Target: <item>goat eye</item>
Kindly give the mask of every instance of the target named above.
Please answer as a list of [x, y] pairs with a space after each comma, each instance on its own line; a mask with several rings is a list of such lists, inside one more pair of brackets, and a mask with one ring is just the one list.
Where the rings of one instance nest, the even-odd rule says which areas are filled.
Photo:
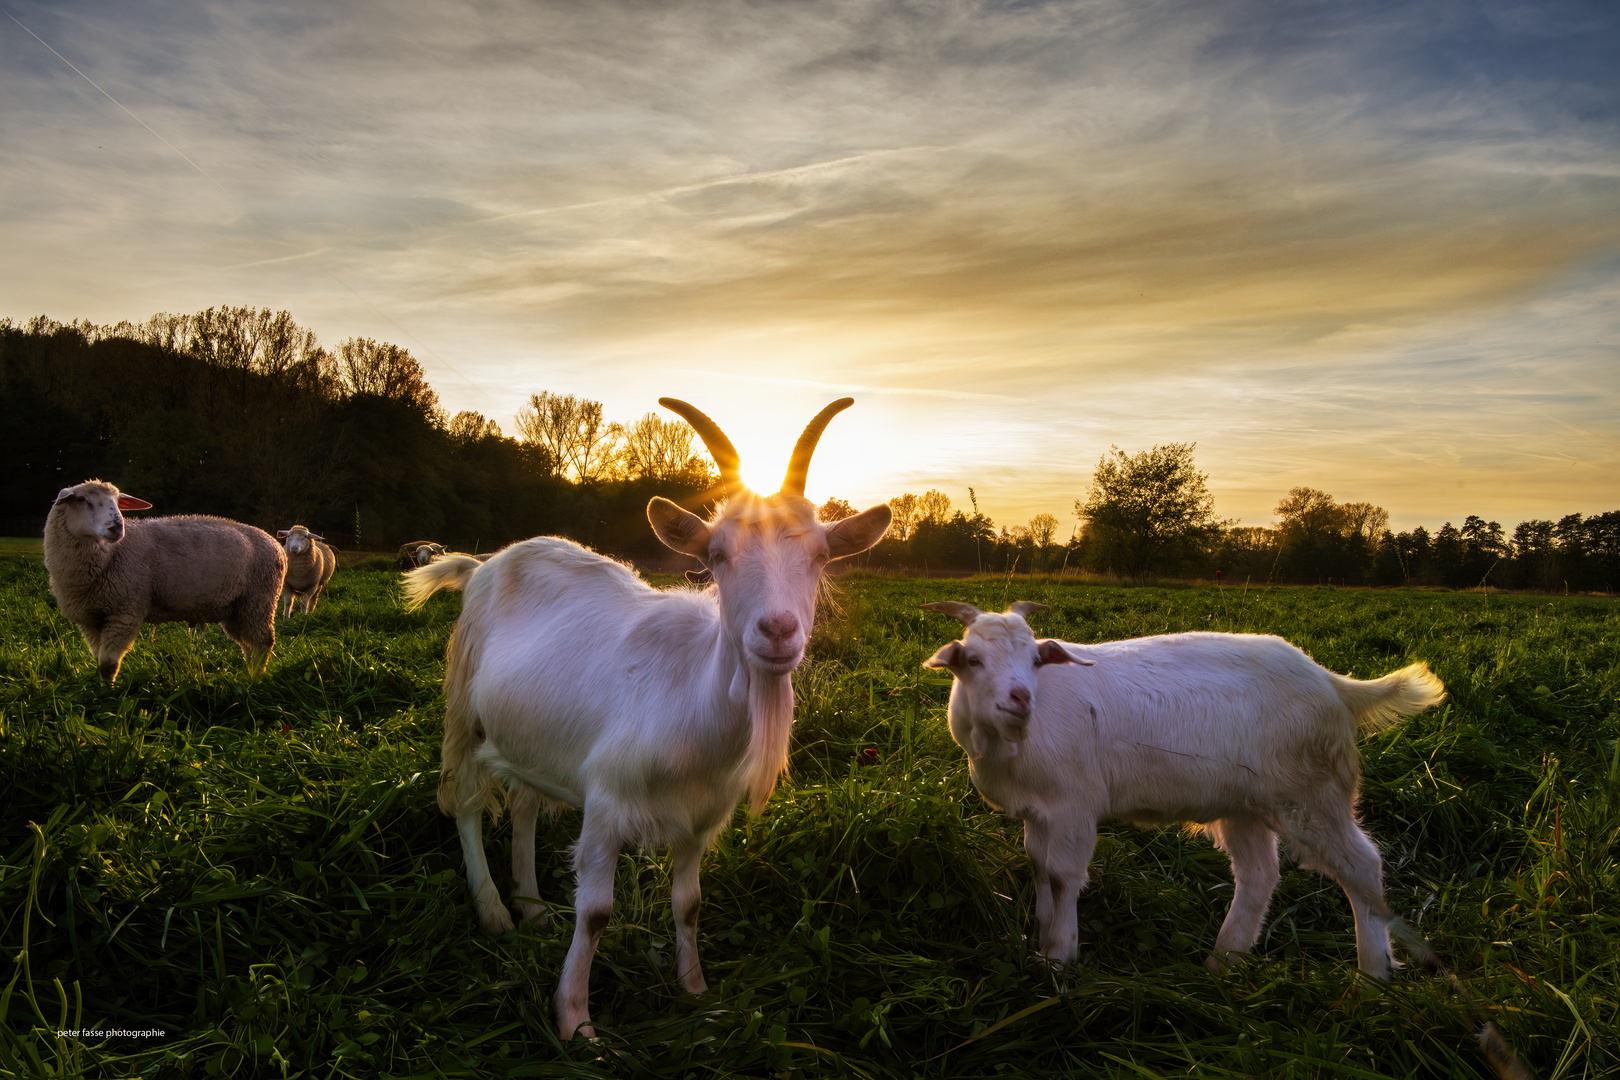
[[967, 662], [970, 667], [982, 667], [982, 662], [979, 658], [970, 656]]

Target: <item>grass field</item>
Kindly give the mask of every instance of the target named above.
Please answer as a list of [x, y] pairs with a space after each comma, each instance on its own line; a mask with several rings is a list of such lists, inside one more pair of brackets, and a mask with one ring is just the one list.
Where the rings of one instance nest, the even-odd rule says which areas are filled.
[[[1430, 938], [1539, 1077], [1619, 1074], [1620, 607], [1606, 599], [1339, 590], [1131, 589], [1022, 582], [843, 578], [801, 670], [793, 771], [761, 818], [736, 824], [705, 859], [701, 939], [711, 992], [687, 998], [673, 975], [667, 863], [655, 852], [622, 855], [616, 908], [592, 977], [597, 1044], [559, 1042], [549, 1000], [572, 930], [567, 856], [578, 813], [541, 824], [541, 879], [554, 923], [491, 941], [476, 933], [453, 826], [434, 807], [444, 646], [460, 601], [446, 595], [407, 615], [389, 571], [342, 570], [317, 615], [287, 622], [266, 677], [246, 679], [238, 650], [214, 628], [163, 627], [137, 644], [113, 690], [102, 688], [84, 643], [54, 609], [38, 558], [0, 557], [0, 945], [17, 966], [1, 997], [0, 1070], [21, 1075], [297, 1076], [1108, 1076], [1443, 1077], [1486, 1075], [1462, 1004], [1431, 974], [1409, 970], [1386, 986], [1358, 993], [1350, 912], [1336, 885], [1288, 863], [1256, 961], [1224, 976], [1202, 969], [1232, 890], [1225, 859], [1199, 837], [1107, 824], [1081, 904], [1081, 964], [1061, 974], [1028, 957], [1031, 881], [1017, 826], [981, 803], [943, 723], [948, 681], [919, 663], [961, 628], [915, 607], [927, 599], [1042, 600], [1037, 632], [1084, 641], [1193, 629], [1279, 632], [1333, 669], [1367, 678], [1422, 658], [1447, 682], [1448, 703], [1364, 744], [1366, 825], [1384, 849], [1390, 902]], [[164, 1030], [162, 1037], [58, 1037], [89, 1027]], [[490, 860], [506, 883], [507, 834], [493, 833]]]

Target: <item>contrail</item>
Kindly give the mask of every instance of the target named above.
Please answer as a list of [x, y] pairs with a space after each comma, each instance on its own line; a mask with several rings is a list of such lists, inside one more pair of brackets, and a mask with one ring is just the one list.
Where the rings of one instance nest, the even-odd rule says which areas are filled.
[[198, 172], [223, 191], [228, 190], [177, 147], [153, 129], [120, 102], [115, 99], [94, 81], [18, 20], [8, 11], [7, 16], [15, 23], [99, 92], [172, 150]]
[[662, 198], [720, 187], [780, 179], [827, 170], [875, 158], [950, 149], [946, 147], [921, 145], [872, 151], [831, 160], [760, 172], [744, 173], [648, 192], [630, 194], [572, 204], [515, 211], [478, 219], [472, 223], [479, 224], [526, 216], [560, 213], [618, 204], [657, 200]]
[[260, 260], [219, 268], [218, 272], [224, 272], [294, 261], [318, 256], [330, 251], [330, 246], [297, 254]]

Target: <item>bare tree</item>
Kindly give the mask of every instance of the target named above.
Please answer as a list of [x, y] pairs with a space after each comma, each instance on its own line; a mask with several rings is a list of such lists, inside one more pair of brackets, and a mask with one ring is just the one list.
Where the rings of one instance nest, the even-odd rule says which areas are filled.
[[710, 475], [706, 462], [693, 451], [694, 429], [682, 419], [664, 419], [650, 412], [627, 427], [613, 424], [621, 439], [618, 445], [619, 467], [626, 476], [664, 481], [675, 480], [703, 483]]
[[338, 379], [344, 391], [350, 395], [368, 394], [409, 404], [431, 417], [438, 415], [438, 397], [428, 383], [422, 365], [406, 350], [394, 344], [356, 337], [340, 343], [336, 350]]
[[479, 412], [472, 410], [464, 410], [459, 412], [452, 418], [447, 426], [447, 431], [452, 441], [463, 446], [474, 443], [486, 437], [500, 438], [502, 433], [499, 425]]
[[603, 406], [599, 401], [544, 391], [530, 396], [529, 403], [518, 411], [514, 420], [519, 437], [544, 449], [565, 475], [579, 483], [594, 481], [612, 468], [617, 435], [613, 426], [603, 422]]

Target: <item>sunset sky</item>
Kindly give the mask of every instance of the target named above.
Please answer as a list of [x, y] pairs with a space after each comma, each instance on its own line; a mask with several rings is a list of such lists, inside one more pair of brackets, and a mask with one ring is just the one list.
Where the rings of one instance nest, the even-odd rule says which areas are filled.
[[1503, 522], [1620, 509], [1620, 8], [1612, 3], [877, 2], [69, 3], [0, 1], [0, 316], [114, 321], [230, 303], [285, 309], [329, 345], [355, 334], [398, 342], [421, 360], [448, 410], [479, 409], [511, 432], [513, 411], [535, 390], [585, 394], [627, 422], [678, 395], [714, 415], [741, 449], [747, 471], [774, 487], [799, 427], [832, 397], [856, 397], [825, 435], [807, 493], [867, 504], [935, 486], [965, 506], [969, 484], [998, 524], [1050, 511], [1066, 523], [1107, 448], [1195, 441], [1221, 515], [1258, 526], [1295, 484], [1385, 506], [1398, 529], [1479, 514]]

